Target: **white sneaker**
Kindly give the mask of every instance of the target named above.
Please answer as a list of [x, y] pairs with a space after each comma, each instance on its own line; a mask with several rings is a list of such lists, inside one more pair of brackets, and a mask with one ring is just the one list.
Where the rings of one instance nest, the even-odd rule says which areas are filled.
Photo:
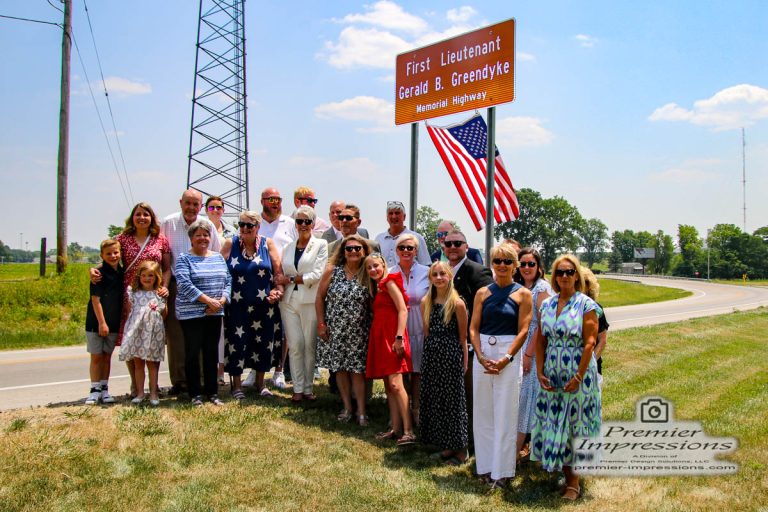
[[99, 391], [91, 391], [88, 397], [86, 398], [85, 403], [87, 405], [97, 405], [101, 396], [101, 392]]
[[251, 370], [249, 374], [242, 383], [241, 385], [244, 387], [253, 387], [255, 384], [256, 379], [256, 375], [257, 371]]
[[111, 404], [115, 403], [115, 398], [110, 395], [108, 390], [104, 388], [101, 392], [101, 402], [104, 404]]
[[285, 379], [283, 372], [277, 372], [277, 371], [273, 373], [272, 382], [274, 387], [281, 390], [285, 390], [287, 387]]

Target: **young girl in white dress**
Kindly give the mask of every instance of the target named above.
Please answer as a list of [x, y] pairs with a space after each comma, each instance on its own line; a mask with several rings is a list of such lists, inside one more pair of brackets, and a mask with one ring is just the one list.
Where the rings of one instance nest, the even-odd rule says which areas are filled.
[[150, 405], [159, 406], [158, 385], [159, 364], [164, 359], [165, 343], [165, 330], [163, 321], [167, 313], [166, 300], [158, 295], [157, 291], [162, 283], [162, 270], [158, 263], [147, 260], [140, 264], [133, 281], [127, 290], [130, 308], [126, 322], [119, 357], [121, 361], [134, 360], [134, 366], [137, 395], [131, 402], [138, 405], [144, 401], [145, 363], [149, 374]]

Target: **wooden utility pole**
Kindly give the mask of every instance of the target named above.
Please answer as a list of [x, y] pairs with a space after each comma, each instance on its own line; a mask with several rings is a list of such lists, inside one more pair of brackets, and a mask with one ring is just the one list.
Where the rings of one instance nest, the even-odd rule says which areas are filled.
[[62, 39], [61, 79], [60, 104], [59, 138], [57, 174], [57, 272], [62, 274], [65, 270], [68, 262], [67, 251], [67, 190], [68, 168], [69, 138], [70, 71], [71, 43], [71, 22], [72, 0], [63, 0], [64, 6], [64, 21]]

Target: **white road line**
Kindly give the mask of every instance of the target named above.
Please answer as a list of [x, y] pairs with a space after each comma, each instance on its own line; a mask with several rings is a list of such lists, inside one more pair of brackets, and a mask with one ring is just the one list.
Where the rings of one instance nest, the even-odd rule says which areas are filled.
[[[8, 387], [0, 388], [0, 392], [4, 391], [8, 391], [24, 389], [28, 389], [52, 386], [81, 383], [89, 383], [91, 379], [80, 379], [78, 380], [63, 381], [55, 382], [34, 384]], [[111, 376], [109, 380], [117, 379], [121, 379], [128, 378], [130, 375], [120, 375], [118, 376]], [[169, 373], [167, 370], [165, 371], [160, 371], [159, 374], [165, 374]]]

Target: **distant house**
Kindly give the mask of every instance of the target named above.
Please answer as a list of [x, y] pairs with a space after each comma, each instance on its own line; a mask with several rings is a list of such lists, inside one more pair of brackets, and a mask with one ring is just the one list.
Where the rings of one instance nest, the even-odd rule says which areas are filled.
[[644, 274], [644, 268], [642, 264], [635, 262], [629, 262], [625, 263], [622, 263], [620, 272], [628, 274]]

